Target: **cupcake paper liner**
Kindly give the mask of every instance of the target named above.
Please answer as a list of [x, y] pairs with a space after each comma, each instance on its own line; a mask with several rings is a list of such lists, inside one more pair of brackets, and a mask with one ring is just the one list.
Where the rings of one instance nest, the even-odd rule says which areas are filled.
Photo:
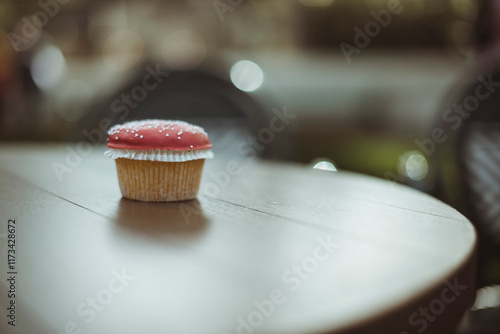
[[194, 150], [173, 150], [151, 149], [147, 150], [127, 149], [117, 149], [109, 148], [105, 153], [106, 156], [116, 159], [120, 158], [124, 158], [136, 160], [161, 161], [164, 162], [182, 162], [201, 159], [211, 159], [214, 155], [210, 149]]
[[191, 160], [183, 162], [171, 162], [140, 160], [135, 160], [127, 158], [117, 158], [116, 161], [117, 170], [121, 193], [126, 198], [135, 200], [159, 202], [166, 201], [179, 201], [192, 199], [196, 197], [200, 186], [202, 172], [205, 160], [203, 159]]

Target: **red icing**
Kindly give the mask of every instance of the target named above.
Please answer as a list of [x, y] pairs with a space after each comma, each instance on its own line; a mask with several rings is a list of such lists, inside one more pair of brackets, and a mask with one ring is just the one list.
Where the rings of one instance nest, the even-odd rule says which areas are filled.
[[151, 149], [176, 150], [191, 150], [208, 149], [212, 147], [207, 134], [201, 127], [181, 121], [163, 120], [144, 120], [142, 121], [134, 121], [114, 126], [108, 131], [108, 147], [118, 149], [138, 149], [142, 150]]

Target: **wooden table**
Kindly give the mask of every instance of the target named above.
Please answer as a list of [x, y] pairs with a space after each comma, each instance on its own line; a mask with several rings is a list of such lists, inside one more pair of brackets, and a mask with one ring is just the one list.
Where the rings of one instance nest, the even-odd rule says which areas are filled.
[[[15, 252], [16, 327], [7, 326], [8, 318], [2, 315], [0, 333], [173, 333], [178, 334], [215, 333], [395, 333], [449, 333], [471, 301], [474, 291], [474, 256], [476, 237], [472, 225], [454, 209], [420, 192], [382, 180], [346, 172], [324, 172], [300, 165], [249, 160], [239, 161], [237, 172], [225, 156], [207, 162], [199, 198], [193, 201], [174, 203], [145, 203], [121, 199], [114, 161], [103, 156], [104, 147], [95, 147], [75, 157], [77, 144], [31, 145], [3, 144], [0, 148], [1, 275], [0, 296], [2, 314], [9, 305], [7, 275], [7, 223], [15, 218]], [[67, 167], [59, 180], [54, 170], [58, 163]], [[221, 171], [233, 171], [226, 183]], [[219, 186], [214, 180], [215, 172], [220, 177]]]

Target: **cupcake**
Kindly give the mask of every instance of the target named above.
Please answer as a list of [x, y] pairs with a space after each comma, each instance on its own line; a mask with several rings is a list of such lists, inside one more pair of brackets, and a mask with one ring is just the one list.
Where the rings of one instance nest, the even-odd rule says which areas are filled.
[[130, 199], [144, 201], [179, 201], [192, 199], [196, 197], [198, 192], [205, 159], [213, 158], [210, 140], [203, 128], [182, 121], [162, 120], [143, 120], [129, 122], [114, 126], [108, 132], [108, 150], [104, 154], [116, 160], [117, 171], [120, 188], [123, 197]]

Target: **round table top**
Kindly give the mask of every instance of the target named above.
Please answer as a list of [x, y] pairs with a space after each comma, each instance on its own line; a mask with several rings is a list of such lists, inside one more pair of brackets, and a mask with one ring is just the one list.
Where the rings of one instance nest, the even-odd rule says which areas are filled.
[[[113, 160], [104, 157], [102, 146], [84, 151], [75, 144], [58, 145], [0, 145], [0, 208], [4, 222], [0, 232], [6, 233], [7, 219], [16, 220], [16, 273], [18, 318], [16, 328], [8, 327], [9, 333], [23, 332], [110, 333], [331, 333], [443, 333], [450, 332], [470, 302], [474, 292], [474, 254], [476, 238], [472, 225], [454, 209], [421, 192], [383, 180], [347, 172], [327, 172], [296, 164], [222, 158], [206, 161], [198, 200], [174, 203], [145, 203], [121, 198]], [[0, 271], [7, 271], [7, 258], [0, 258]], [[1, 291], [2, 305], [6, 302], [6, 291]], [[1, 290], [8, 288], [4, 279]], [[7, 328], [3, 319], [0, 328]]]

